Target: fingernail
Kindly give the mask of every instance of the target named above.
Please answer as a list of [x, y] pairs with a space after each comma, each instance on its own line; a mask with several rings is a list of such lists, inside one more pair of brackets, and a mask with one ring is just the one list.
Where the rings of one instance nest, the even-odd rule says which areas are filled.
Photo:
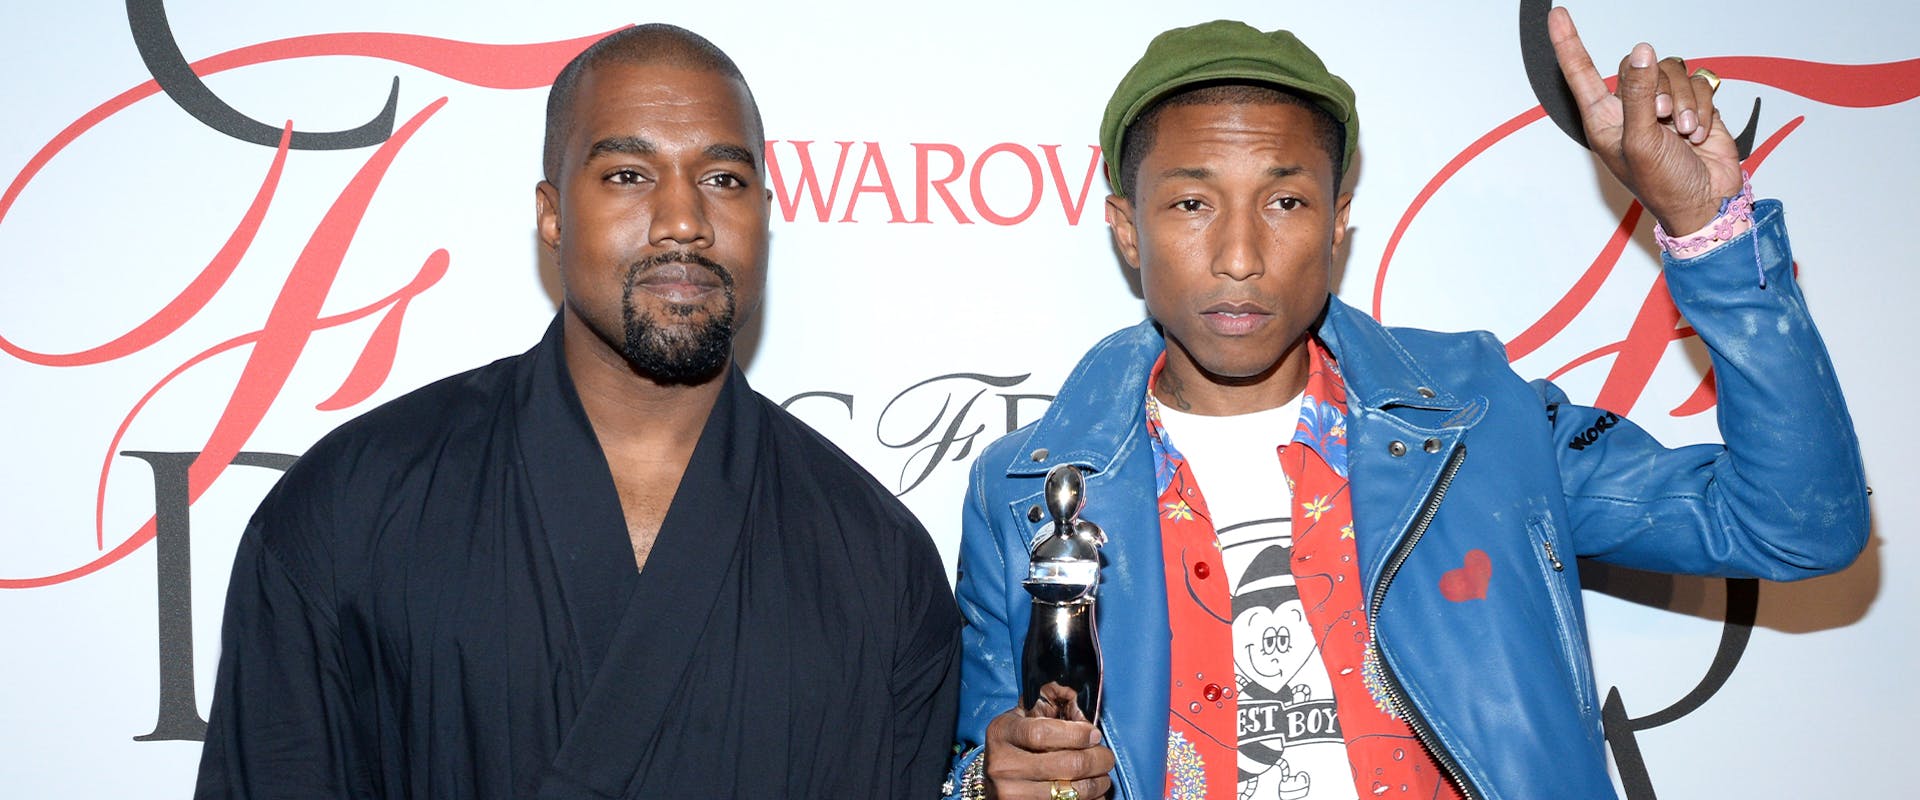
[[1672, 113], [1672, 100], [1670, 95], [1665, 93], [1660, 93], [1656, 95], [1655, 104], [1656, 115], [1660, 117], [1666, 117]]
[[1651, 66], [1654, 62], [1654, 50], [1649, 44], [1642, 42], [1634, 46], [1629, 58], [1629, 64], [1636, 68], [1645, 68]]
[[1691, 108], [1681, 111], [1676, 122], [1676, 129], [1682, 133], [1691, 136], [1697, 129], [1698, 125], [1697, 116]]
[[1090, 745], [1099, 745], [1102, 740], [1102, 735], [1098, 728], [1092, 730], [1090, 738]]

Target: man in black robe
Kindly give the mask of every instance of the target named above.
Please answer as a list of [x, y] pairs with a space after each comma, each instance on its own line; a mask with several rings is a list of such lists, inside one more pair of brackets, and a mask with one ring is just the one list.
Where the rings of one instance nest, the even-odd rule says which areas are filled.
[[932, 795], [940, 787], [954, 721], [959, 619], [935, 548], [917, 520], [846, 455], [751, 389], [731, 360], [731, 337], [759, 303], [769, 237], [759, 112], [736, 66], [706, 39], [667, 25], [620, 31], [588, 49], [557, 77], [549, 101], [545, 175], [537, 190], [539, 235], [560, 266], [565, 300], [542, 341], [527, 353], [423, 387], [344, 426], [315, 444], [262, 503], [239, 546], [226, 609], [220, 666], [196, 796], [401, 798], [877, 797]]

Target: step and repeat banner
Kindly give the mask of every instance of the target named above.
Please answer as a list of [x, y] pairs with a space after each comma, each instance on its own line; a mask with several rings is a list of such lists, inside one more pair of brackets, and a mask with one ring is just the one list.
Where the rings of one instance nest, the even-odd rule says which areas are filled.
[[[738, 61], [762, 104], [775, 212], [768, 301], [739, 344], [753, 384], [849, 451], [918, 514], [952, 561], [967, 464], [990, 439], [1036, 418], [1084, 348], [1145, 312], [1103, 224], [1104, 180], [1095, 132], [1108, 92], [1157, 31], [1222, 16], [1295, 31], [1356, 87], [1363, 126], [1348, 244], [1338, 257], [1340, 295], [1390, 324], [1494, 331], [1526, 377], [1554, 377], [1576, 398], [1631, 415], [1671, 445], [1713, 439], [1714, 401], [1701, 347], [1665, 297], [1648, 217], [1561, 128], [1570, 121], [1535, 94], [1525, 54], [1546, 46], [1542, 3], [814, 4], [572, 2], [9, 2], [0, 20], [0, 530], [0, 795], [12, 798], [188, 797], [201, 745], [229, 563], [248, 514], [284, 469], [325, 431], [413, 387], [529, 347], [554, 313], [558, 281], [534, 234], [546, 87], [559, 67], [594, 37], [636, 22], [672, 21], [708, 36]], [[1571, 7], [1598, 64], [1613, 65], [1640, 39], [1718, 72], [1730, 127], [1749, 133], [1755, 190], [1786, 201], [1803, 283], [1851, 401], [1874, 487], [1875, 536], [1857, 564], [1837, 575], [1792, 585], [1683, 578], [1583, 567], [1614, 762], [1627, 798], [1902, 796], [1920, 705], [1905, 679], [1917, 656], [1914, 478], [1895, 399], [1914, 393], [1920, 293], [1910, 212], [1920, 180], [1920, 12], [1904, 2], [1687, 4], [1582, 0]]]

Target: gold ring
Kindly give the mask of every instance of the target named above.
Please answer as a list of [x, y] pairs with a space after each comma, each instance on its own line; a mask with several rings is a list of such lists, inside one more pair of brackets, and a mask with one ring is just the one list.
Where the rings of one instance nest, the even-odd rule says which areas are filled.
[[1050, 784], [1050, 794], [1051, 800], [1080, 800], [1076, 789], [1068, 782], [1055, 780]]
[[1692, 77], [1700, 78], [1706, 81], [1709, 87], [1709, 92], [1716, 92], [1721, 83], [1721, 79], [1716, 73], [1709, 69], [1703, 67], [1697, 69], [1692, 73]]

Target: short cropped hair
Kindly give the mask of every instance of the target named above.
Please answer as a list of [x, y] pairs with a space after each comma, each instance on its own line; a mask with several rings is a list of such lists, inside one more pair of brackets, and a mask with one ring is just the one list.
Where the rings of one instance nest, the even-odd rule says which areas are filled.
[[1178, 106], [1211, 105], [1292, 105], [1307, 109], [1313, 115], [1316, 143], [1327, 155], [1331, 163], [1334, 192], [1338, 194], [1344, 177], [1343, 160], [1346, 126], [1310, 99], [1274, 85], [1236, 82], [1198, 84], [1157, 100], [1138, 115], [1123, 135], [1120, 176], [1124, 184], [1117, 188], [1120, 195], [1130, 197], [1137, 186], [1140, 165], [1157, 140], [1159, 117], [1165, 109]]
[[750, 150], [757, 154], [765, 132], [757, 104], [742, 74], [732, 59], [710, 41], [696, 33], [671, 24], [653, 23], [618, 30], [593, 43], [568, 63], [553, 81], [547, 102], [543, 162], [544, 178], [553, 183], [560, 171], [563, 149], [574, 125], [574, 108], [579, 82], [589, 70], [606, 64], [662, 65], [708, 71], [736, 80], [746, 89], [753, 127]]

